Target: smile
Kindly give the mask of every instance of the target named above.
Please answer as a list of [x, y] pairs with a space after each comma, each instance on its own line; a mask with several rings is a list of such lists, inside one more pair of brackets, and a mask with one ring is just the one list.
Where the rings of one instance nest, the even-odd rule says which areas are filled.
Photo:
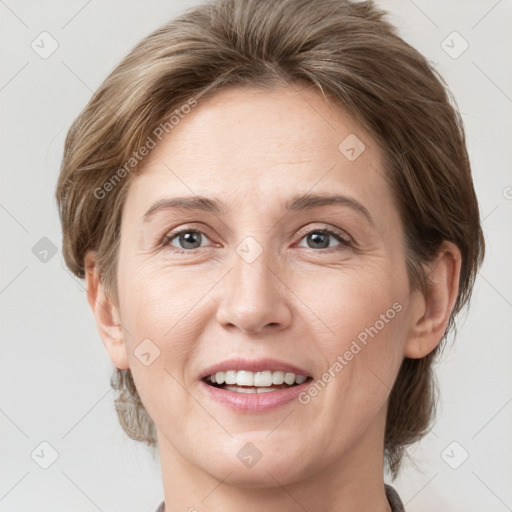
[[309, 378], [302, 375], [297, 375], [293, 372], [273, 371], [268, 370], [255, 372], [244, 370], [229, 370], [227, 371], [219, 371], [204, 378], [203, 381], [212, 386], [237, 393], [264, 393], [273, 392], [302, 384]]
[[[229, 370], [225, 372], [217, 372], [201, 379], [200, 383], [203, 390], [210, 399], [237, 412], [250, 413], [263, 413], [281, 407], [294, 401], [313, 381], [312, 377], [307, 377], [289, 372], [273, 371], [252, 372], [243, 370], [236, 371]], [[212, 383], [212, 377], [216, 381]]]

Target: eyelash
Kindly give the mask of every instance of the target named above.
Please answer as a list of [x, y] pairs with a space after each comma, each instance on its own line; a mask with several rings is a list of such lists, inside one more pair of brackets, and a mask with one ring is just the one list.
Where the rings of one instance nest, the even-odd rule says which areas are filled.
[[[300, 240], [301, 240], [313, 233], [327, 234], [335, 238], [340, 243], [340, 247], [326, 248], [322, 249], [306, 248], [315, 252], [325, 252], [340, 251], [352, 246], [351, 242], [338, 231], [328, 227], [319, 229], [313, 229], [304, 234]], [[187, 253], [192, 253], [202, 248], [190, 249], [180, 249], [170, 245], [171, 241], [173, 240], [183, 233], [198, 233], [207, 236], [203, 231], [197, 229], [185, 228], [178, 231], [172, 232], [165, 235], [162, 241], [162, 245], [165, 247], [171, 247], [172, 251], [182, 254]]]

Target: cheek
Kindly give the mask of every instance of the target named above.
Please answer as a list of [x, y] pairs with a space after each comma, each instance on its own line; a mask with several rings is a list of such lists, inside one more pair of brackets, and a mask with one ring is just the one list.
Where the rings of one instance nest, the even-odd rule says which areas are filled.
[[204, 283], [199, 279], [185, 279], [180, 269], [158, 268], [140, 260], [127, 262], [120, 270], [118, 277], [121, 317], [126, 330], [124, 338], [129, 354], [131, 371], [140, 395], [148, 411], [153, 418], [153, 404], [171, 403], [170, 397], [175, 394], [174, 400], [179, 400], [180, 383], [183, 382], [183, 370], [194, 353], [195, 348], [195, 340], [199, 339], [199, 324], [194, 322], [193, 308], [207, 291], [209, 283]]
[[165, 343], [177, 343], [181, 339], [193, 339], [194, 326], [191, 322], [197, 309], [202, 309], [210, 291], [213, 285], [222, 278], [223, 272], [217, 269], [204, 270], [190, 266], [173, 266], [160, 262], [155, 264], [141, 260], [140, 262], [133, 262], [126, 266], [124, 274], [119, 276], [119, 280], [122, 284], [121, 309], [126, 319], [125, 324], [130, 332], [136, 334], [139, 338], [143, 336], [150, 337]]
[[[130, 365], [136, 385], [142, 400], [151, 417], [156, 419], [161, 413], [162, 404], [174, 404], [170, 411], [165, 405], [166, 414], [186, 410], [190, 405], [186, 400], [188, 395], [183, 393], [183, 386], [192, 378], [186, 371], [197, 356], [199, 349], [198, 341], [202, 336], [204, 328], [204, 320], [214, 314], [208, 304], [208, 300], [213, 284], [222, 278], [226, 270], [210, 268], [207, 273], [191, 266], [174, 267], [160, 263], [156, 265], [143, 260], [127, 262], [124, 267], [120, 266], [119, 281], [121, 316], [128, 332], [124, 337], [129, 349]], [[148, 352], [151, 361], [149, 365], [144, 364], [148, 358], [142, 355]]]
[[138, 270], [124, 280], [124, 299], [122, 311], [129, 334], [124, 338], [129, 348], [130, 366], [137, 389], [146, 410], [156, 425], [172, 424], [176, 435], [186, 435], [182, 428], [183, 411], [190, 410], [189, 396], [184, 391], [184, 369], [188, 367], [195, 354], [197, 341], [200, 337], [200, 327], [198, 322], [194, 322], [193, 308], [204, 291], [205, 286], [189, 286], [176, 276]]
[[[402, 316], [394, 306], [404, 294], [405, 281], [389, 277], [392, 273], [383, 260], [376, 258], [364, 266], [352, 263], [334, 268], [308, 265], [298, 270], [288, 268], [279, 273], [286, 285], [276, 287], [294, 313], [291, 329], [304, 332], [303, 349], [326, 371], [342, 358], [342, 379], [336, 378], [334, 388], [341, 392], [360, 397], [362, 392], [371, 393], [380, 385], [379, 379], [391, 387], [400, 355], [400, 341], [402, 337]], [[215, 306], [230, 290], [221, 282], [228, 269], [224, 266], [204, 265], [173, 265], [161, 260], [155, 263], [139, 258], [120, 266], [119, 281], [121, 315], [129, 333], [127, 340], [131, 350], [132, 372], [143, 388], [156, 385], [163, 378], [170, 383], [170, 392], [178, 385], [166, 371], [182, 381], [184, 370], [201, 349], [197, 345], [208, 322], [215, 317]], [[133, 353], [142, 341], [151, 348], [153, 342], [160, 354], [149, 367], [145, 367]], [[151, 401], [156, 399], [152, 392]]]
[[383, 261], [377, 261], [370, 265], [354, 265], [334, 270], [322, 269], [315, 274], [301, 274], [294, 283], [294, 292], [302, 299], [316, 318], [309, 325], [313, 326], [326, 351], [329, 352], [331, 347], [337, 350], [343, 349], [346, 343], [357, 338], [363, 343], [370, 339], [387, 339], [393, 335], [402, 321], [396, 322], [403, 307], [402, 303], [408, 294], [407, 280], [403, 275], [406, 270], [395, 269], [395, 273], [388, 269]]
[[[354, 271], [339, 273], [337, 278], [325, 282], [320, 299], [308, 303], [322, 321], [315, 330], [317, 343], [316, 349], [323, 355], [324, 373], [320, 379], [326, 384], [328, 400], [337, 401], [343, 396], [344, 407], [338, 412], [342, 415], [348, 406], [353, 410], [365, 414], [360, 406], [361, 402], [367, 405], [364, 409], [370, 414], [375, 413], [383, 404], [392, 386], [402, 360], [406, 331], [405, 308], [403, 303], [408, 291], [406, 280], [400, 277], [390, 278], [391, 273], [375, 268], [368, 268], [366, 272]], [[324, 384], [319, 383], [319, 389]]]

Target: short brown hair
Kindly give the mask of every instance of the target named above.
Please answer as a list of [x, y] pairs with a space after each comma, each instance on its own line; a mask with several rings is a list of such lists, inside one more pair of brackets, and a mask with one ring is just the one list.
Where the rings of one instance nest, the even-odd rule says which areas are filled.
[[[406, 237], [408, 271], [411, 283], [425, 291], [428, 281], [422, 265], [433, 260], [444, 239], [456, 244], [463, 255], [459, 291], [444, 338], [454, 324], [455, 315], [469, 302], [474, 281], [484, 254], [484, 241], [465, 140], [463, 124], [455, 102], [443, 79], [422, 55], [398, 36], [393, 26], [384, 19], [386, 13], [369, 1], [325, 0], [220, 0], [198, 5], [146, 37], [120, 63], [99, 88], [69, 130], [56, 195], [63, 228], [63, 252], [66, 263], [75, 275], [84, 277], [84, 256], [89, 249], [97, 252], [102, 283], [113, 301], [117, 302], [116, 269], [121, 211], [132, 176], [141, 171], [138, 152], [162, 126], [168, 132], [173, 128], [172, 115], [178, 120], [185, 107], [228, 86], [250, 86], [268, 89], [302, 83], [315, 88], [338, 103], [375, 138], [382, 150], [387, 178], [400, 212]], [[423, 359], [404, 359], [389, 400], [385, 439], [386, 460], [393, 476], [397, 475], [405, 447], [427, 433], [435, 412], [435, 382], [431, 367], [439, 347]], [[115, 369], [111, 385], [120, 392], [115, 404], [122, 427], [131, 438], [156, 445], [154, 425], [144, 408], [129, 370]]]

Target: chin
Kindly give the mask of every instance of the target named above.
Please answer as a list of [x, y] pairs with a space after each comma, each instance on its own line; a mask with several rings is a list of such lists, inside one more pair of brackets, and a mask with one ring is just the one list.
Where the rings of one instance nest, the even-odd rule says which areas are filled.
[[304, 458], [304, 446], [296, 447], [276, 437], [275, 442], [269, 442], [261, 434], [258, 436], [235, 436], [231, 443], [225, 445], [224, 449], [217, 451], [206, 458], [206, 465], [204, 455], [197, 461], [197, 465], [216, 479], [238, 487], [255, 489], [260, 488], [277, 487], [290, 484], [305, 479], [305, 475], [315, 471], [311, 463]]

